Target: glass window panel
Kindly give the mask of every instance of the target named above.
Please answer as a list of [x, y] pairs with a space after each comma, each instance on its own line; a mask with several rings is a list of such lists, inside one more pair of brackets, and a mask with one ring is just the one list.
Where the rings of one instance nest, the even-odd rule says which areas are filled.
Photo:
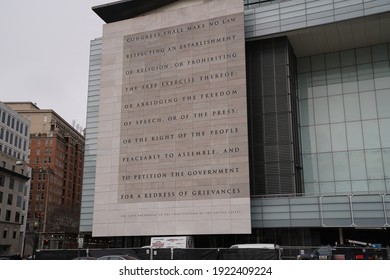
[[[312, 124], [314, 124], [313, 112], [312, 99], [305, 99], [307, 100], [302, 100], [301, 99], [299, 108], [300, 110], [300, 118], [301, 124], [302, 126], [306, 126]], [[310, 124], [310, 119], [313, 122], [311, 123]]]
[[362, 79], [364, 80], [359, 80], [358, 83], [359, 92], [370, 91], [375, 90], [375, 88], [374, 79]]
[[353, 82], [357, 81], [357, 70], [355, 66], [351, 66], [349, 67], [345, 67], [341, 68], [342, 72], [342, 79], [343, 83], [349, 82]]
[[344, 99], [345, 113], [346, 121], [351, 121], [360, 120], [361, 116], [360, 115], [360, 109], [359, 98], [358, 94], [346, 94], [348, 95], [344, 95]]
[[341, 83], [342, 81], [341, 69], [339, 68], [335, 68], [337, 69], [330, 69], [326, 70], [326, 76], [328, 83]]
[[387, 193], [389, 193], [390, 191], [390, 180], [385, 180], [386, 188]]
[[313, 96], [314, 98], [319, 97], [323, 97], [327, 96], [327, 85], [323, 84], [325, 85], [320, 85], [314, 86], [313, 84], [312, 93], [313, 91]]
[[340, 94], [339, 96], [333, 96], [329, 97], [329, 111], [330, 121], [331, 123], [344, 122], [345, 120], [344, 109], [343, 98]]
[[383, 167], [382, 158], [382, 154], [380, 150], [378, 149], [374, 149], [376, 150], [367, 150], [365, 151], [367, 170], [367, 175], [368, 179], [383, 179], [384, 177]]
[[373, 64], [374, 76], [376, 78], [389, 76], [390, 69], [389, 65], [389, 61], [385, 60], [387, 61], [376, 62]]
[[304, 73], [309, 72], [311, 71], [310, 66], [310, 57], [302, 57], [297, 59], [297, 63], [298, 73]]
[[346, 130], [344, 122], [339, 124], [332, 124], [331, 127], [332, 151], [346, 151], [347, 149], [347, 145]]
[[390, 89], [386, 89], [388, 90], [378, 90], [376, 93], [377, 102], [378, 108], [378, 117], [381, 118], [390, 118]]
[[320, 126], [316, 126], [316, 132], [317, 148], [317, 152], [330, 152], [331, 150], [330, 128], [330, 126], [328, 125], [318, 125]]
[[368, 181], [369, 191], [372, 192], [378, 193], [380, 192], [384, 192], [386, 191], [386, 187], [385, 182], [384, 180], [370, 180]]
[[320, 193], [319, 188], [319, 184], [317, 183], [305, 183], [305, 193], [308, 194], [318, 194]]
[[304, 155], [303, 158], [303, 167], [304, 181], [305, 183], [312, 182], [318, 182], [318, 174], [317, 159], [317, 155], [313, 154], [315, 155]]
[[341, 62], [341, 66], [348, 66], [356, 64], [355, 57], [355, 51], [353, 50], [345, 50], [347, 51], [342, 51], [340, 52]]
[[342, 84], [340, 83], [332, 83], [327, 85], [327, 91], [329, 96], [336, 95], [341, 95], [342, 93]]
[[307, 127], [302, 127], [301, 130], [302, 148], [302, 152], [303, 154], [314, 153], [316, 152], [316, 147], [315, 132], [315, 128], [314, 126], [311, 126]]
[[357, 72], [359, 80], [362, 79], [373, 79], [373, 65], [370, 63], [366, 64], [363, 64], [357, 65]]
[[323, 153], [317, 155], [318, 161], [318, 168], [319, 178], [320, 182], [329, 181], [334, 181], [333, 164], [332, 154], [330, 153]]
[[364, 147], [367, 149], [380, 148], [380, 143], [379, 132], [378, 121], [376, 120], [372, 120], [370, 121], [363, 121], [362, 124], [363, 131]]
[[390, 44], [389, 42], [387, 46], [388, 48], [388, 55], [390, 59]]
[[377, 114], [376, 99], [375, 92], [371, 91], [373, 92], [368, 92], [360, 93], [361, 114], [363, 120], [364, 119], [372, 119], [377, 118]]
[[381, 146], [382, 148], [386, 147], [390, 147], [390, 119], [380, 119], [379, 122], [380, 133], [381, 139]]
[[311, 74], [310, 73], [307, 73], [303, 74], [299, 74], [298, 79], [298, 86], [300, 100], [301, 99], [311, 98], [312, 96], [311, 78]]
[[325, 71], [314, 71], [316, 72], [312, 72], [312, 85], [315, 86], [321, 86], [326, 85], [326, 75]]
[[377, 45], [372, 47], [372, 53], [373, 61], [375, 61], [388, 60], [389, 58], [388, 53], [387, 44], [380, 44], [382, 45]]
[[325, 59], [324, 55], [316, 55], [311, 57], [311, 67], [312, 71], [316, 71], [325, 69]]
[[327, 53], [325, 56], [326, 64], [326, 68], [336, 68], [340, 67], [340, 53], [338, 52], [334, 52], [332, 53]]
[[357, 72], [356, 67], [346, 67], [342, 68], [342, 73], [343, 89], [343, 93], [351, 93], [358, 92], [357, 76]]
[[[384, 168], [384, 174], [386, 179], [390, 179], [390, 149], [383, 149], [382, 153]], [[390, 187], [389, 185], [388, 187]]]
[[348, 153], [346, 152], [338, 152], [333, 154], [334, 169], [335, 177], [335, 181], [350, 180], [350, 173], [349, 168]]
[[314, 102], [314, 108], [315, 120], [315, 124], [325, 124], [329, 123], [328, 101], [328, 100], [326, 99], [328, 98], [317, 98], [313, 100]]
[[308, 102], [312, 103], [311, 102], [311, 100], [310, 100], [304, 99], [306, 100], [301, 100], [300, 105], [299, 103], [300, 118], [301, 116], [300, 122], [301, 120], [301, 125], [309, 125], [309, 106]]
[[356, 49], [356, 54], [357, 64], [370, 63], [372, 61], [371, 56], [371, 48], [369, 47], [364, 47], [366, 48], [362, 48]]
[[370, 91], [374, 90], [375, 89], [374, 84], [374, 80], [373, 69], [372, 64], [362, 64], [357, 66], [358, 76], [358, 82], [359, 92]]
[[320, 193], [323, 194], [334, 194], [335, 192], [335, 186], [334, 182], [328, 182], [324, 183], [320, 183]]
[[374, 80], [375, 86], [375, 88], [379, 90], [384, 89], [390, 89], [390, 75], [385, 75], [387, 76], [377, 78], [377, 76]]
[[351, 192], [351, 183], [347, 181], [343, 181], [345, 182], [337, 182], [335, 183], [336, 193], [341, 193], [350, 194]]
[[367, 178], [366, 173], [365, 159], [364, 152], [362, 151], [353, 151], [349, 152], [349, 159], [350, 165], [351, 179], [354, 180], [364, 180]]
[[342, 87], [343, 85], [343, 93], [345, 94], [358, 92], [358, 85], [357, 81], [353, 81], [351, 82], [343, 82]]
[[368, 192], [368, 188], [367, 181], [352, 181], [352, 191], [353, 193], [358, 192]]

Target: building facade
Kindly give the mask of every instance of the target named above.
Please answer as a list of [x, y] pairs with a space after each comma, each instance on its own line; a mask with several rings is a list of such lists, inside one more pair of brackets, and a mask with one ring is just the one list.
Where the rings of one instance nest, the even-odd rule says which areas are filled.
[[[89, 96], [87, 123], [87, 138], [90, 142], [88, 185], [84, 185], [80, 232], [93, 233], [94, 220], [103, 218], [92, 214], [100, 205], [96, 203], [94, 173], [99, 165], [98, 132], [106, 113], [99, 110], [109, 99], [101, 100], [101, 93], [111, 94], [111, 99], [123, 98], [129, 107], [133, 99], [126, 99], [126, 85], [137, 86], [137, 77], [126, 84], [127, 75], [143, 73], [143, 81], [148, 81], [148, 72], [153, 72], [153, 67], [164, 66], [168, 69], [172, 67], [169, 63], [164, 64], [162, 58], [143, 63], [144, 67], [128, 66], [127, 58], [137, 66], [136, 54], [112, 48], [115, 40], [119, 44], [122, 32], [122, 40], [147, 40], [162, 41], [165, 30], [157, 27], [146, 33], [134, 26], [139, 15], [165, 18], [166, 13], [179, 17], [187, 12], [186, 7], [192, 6], [193, 11], [202, 11], [202, 5], [209, 5], [208, 10], [219, 9], [215, 6], [243, 4], [245, 44], [247, 117], [248, 134], [247, 138], [248, 152], [241, 160], [248, 161], [249, 171], [251, 233], [203, 234], [195, 233], [195, 244], [200, 247], [228, 246], [237, 243], [269, 242], [285, 245], [312, 245], [344, 243], [345, 239], [355, 239], [373, 243], [389, 244], [388, 219], [390, 213], [389, 184], [389, 132], [390, 125], [388, 109], [390, 102], [390, 12], [390, 4], [386, 1], [375, 0], [319, 1], [301, 0], [279, 1], [237, 1], [222, 5], [217, 1], [163, 1], [144, 6], [140, 1], [122, 1], [93, 8], [95, 12], [108, 23], [104, 26], [103, 38], [92, 41]], [[124, 74], [115, 81], [123, 81], [122, 88], [117, 89], [106, 84], [113, 54], [122, 64]], [[148, 235], [112, 235], [130, 246], [145, 245]], [[224, 55], [240, 53], [226, 47]], [[181, 32], [181, 23], [171, 23], [179, 27], [169, 32]], [[225, 109], [243, 111], [225, 103]], [[150, 52], [138, 52], [139, 56], [156, 55]], [[172, 59], [180, 64], [180, 52]], [[208, 61], [214, 55], [201, 53]], [[191, 41], [192, 51], [196, 50], [196, 41]], [[192, 100], [192, 108], [196, 114], [196, 102]], [[186, 89], [181, 89], [177, 94], [186, 95]], [[219, 70], [209, 65], [208, 71]], [[147, 88], [142, 94], [154, 92]], [[119, 14], [117, 8], [128, 12]], [[232, 163], [240, 159], [230, 157]], [[225, 17], [226, 29], [230, 29]], [[225, 57], [227, 63], [234, 62]], [[214, 188], [219, 183], [211, 183]], [[127, 115], [129, 121], [134, 117]], [[127, 211], [132, 211], [129, 205]]]
[[27, 164], [29, 152], [28, 143], [29, 145], [29, 136], [30, 122], [25, 118], [0, 101], [0, 160], [1, 164], [0, 171], [0, 256], [8, 256], [23, 255], [25, 248], [27, 217], [30, 189], [30, 182], [31, 170]]
[[29, 214], [28, 219], [31, 230], [34, 224], [38, 221], [39, 243], [38, 248], [63, 248], [71, 245], [66, 240], [65, 235], [72, 234], [72, 244], [74, 245], [78, 230], [80, 205], [84, 158], [84, 136], [52, 110], [42, 109], [29, 102], [7, 102], [8, 105], [31, 122], [30, 137], [30, 147], [29, 164], [32, 170], [31, 177], [31, 186]]

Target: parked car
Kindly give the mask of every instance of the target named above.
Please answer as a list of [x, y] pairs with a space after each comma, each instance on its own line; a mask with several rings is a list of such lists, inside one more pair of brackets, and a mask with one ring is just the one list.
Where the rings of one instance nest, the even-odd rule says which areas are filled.
[[103, 256], [98, 258], [98, 260], [137, 260], [137, 258], [131, 256], [125, 255], [106, 255], [108, 256]]

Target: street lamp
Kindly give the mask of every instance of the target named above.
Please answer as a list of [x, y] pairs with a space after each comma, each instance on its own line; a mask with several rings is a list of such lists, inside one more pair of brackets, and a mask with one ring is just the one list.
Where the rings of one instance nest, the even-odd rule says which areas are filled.
[[[42, 234], [42, 238], [46, 235], [46, 228], [48, 212], [48, 204], [49, 196], [50, 178], [50, 173], [48, 169], [39, 168], [41, 173], [44, 172], [45, 174], [45, 186], [44, 211], [43, 221]], [[41, 245], [43, 250], [44, 244], [42, 239], [42, 244]]]
[[[28, 163], [22, 160], [18, 160], [15, 164], [16, 166], [20, 166], [22, 168], [20, 173], [27, 178], [25, 178], [26, 181], [22, 183], [24, 183], [25, 188], [27, 188], [24, 193], [24, 200], [22, 210], [22, 216], [27, 217], [29, 205], [30, 183], [30, 177], [31, 167], [29, 167]], [[21, 235], [21, 240], [20, 253], [21, 251], [23, 256], [24, 254], [26, 243], [26, 235], [27, 223], [27, 219], [23, 219], [23, 222], [20, 229]]]
[[33, 248], [33, 252], [32, 259], [35, 259], [36, 257], [36, 253], [38, 242], [38, 229], [39, 223], [36, 221], [34, 221], [33, 228], [34, 233]]

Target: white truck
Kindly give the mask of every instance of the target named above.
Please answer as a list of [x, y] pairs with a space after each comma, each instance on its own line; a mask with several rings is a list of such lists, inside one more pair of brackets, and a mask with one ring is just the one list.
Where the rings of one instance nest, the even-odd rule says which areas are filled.
[[169, 237], [152, 237], [151, 239], [150, 248], [156, 249], [157, 248], [194, 248], [193, 238], [189, 236], [171, 236]]

